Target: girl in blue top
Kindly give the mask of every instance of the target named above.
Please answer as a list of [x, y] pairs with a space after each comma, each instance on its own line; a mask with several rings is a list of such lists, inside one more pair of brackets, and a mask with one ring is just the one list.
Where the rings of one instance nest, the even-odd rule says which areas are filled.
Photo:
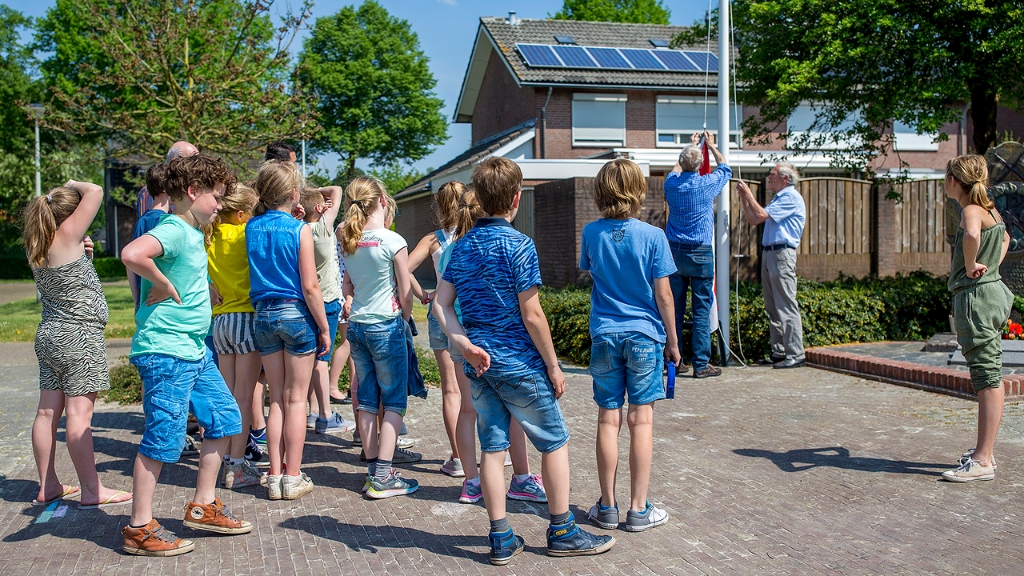
[[259, 197], [254, 216], [246, 225], [246, 242], [250, 272], [250, 296], [256, 311], [255, 338], [271, 392], [271, 404], [267, 427], [268, 450], [271, 462], [267, 481], [269, 499], [295, 499], [313, 490], [313, 483], [300, 469], [306, 429], [305, 399], [316, 357], [330, 349], [328, 324], [317, 276], [314, 257], [314, 241], [310, 227], [291, 215], [304, 184], [297, 166], [290, 162], [267, 161], [260, 169], [254, 186]]

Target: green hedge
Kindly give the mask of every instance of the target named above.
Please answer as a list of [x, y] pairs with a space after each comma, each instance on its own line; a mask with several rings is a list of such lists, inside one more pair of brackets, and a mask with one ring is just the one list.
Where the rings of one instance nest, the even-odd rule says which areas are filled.
[[[893, 278], [863, 279], [842, 278], [831, 282], [814, 282], [800, 279], [798, 283], [798, 298], [803, 324], [805, 345], [809, 347], [846, 343], [891, 340], [921, 340], [948, 329], [948, 315], [951, 309], [951, 299], [946, 287], [946, 280], [923, 272]], [[581, 365], [589, 364], [590, 343], [589, 332], [590, 293], [588, 288], [573, 288], [558, 291], [546, 289], [541, 292], [541, 302], [549, 321], [556, 350], [565, 359]], [[731, 295], [731, 346], [734, 352], [742, 350], [748, 361], [768, 357], [770, 350], [768, 323], [760, 283], [742, 282], [737, 292], [733, 284]], [[735, 328], [738, 316], [739, 329]]]
[[122, 278], [127, 276], [126, 268], [121, 260], [115, 257], [102, 257], [93, 259], [93, 263], [99, 277], [104, 279], [111, 278]]

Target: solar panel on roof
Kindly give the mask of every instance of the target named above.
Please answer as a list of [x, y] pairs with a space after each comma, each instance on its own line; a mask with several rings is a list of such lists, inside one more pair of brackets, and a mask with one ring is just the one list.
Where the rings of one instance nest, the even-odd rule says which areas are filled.
[[584, 48], [577, 46], [558, 45], [552, 47], [555, 52], [561, 59], [567, 67], [597, 67], [597, 63], [593, 60]]
[[631, 64], [637, 69], [652, 70], [665, 70], [666, 68], [661, 62], [652, 55], [650, 50], [630, 49], [620, 49], [620, 51]]
[[685, 71], [689, 72], [702, 71], [705, 68], [699, 67], [681, 52], [673, 50], [654, 50], [650, 51], [670, 70], [677, 71]]
[[699, 70], [706, 70], [716, 71], [719, 65], [717, 56], [709, 52], [685, 51], [683, 53], [696, 64]]
[[531, 44], [517, 44], [518, 49], [528, 65], [532, 67], [564, 67], [563, 63], [561, 62], [552, 50], [552, 46]]
[[629, 63], [616, 49], [612, 48], [588, 47], [587, 51], [600, 67], [606, 68], [632, 69]]

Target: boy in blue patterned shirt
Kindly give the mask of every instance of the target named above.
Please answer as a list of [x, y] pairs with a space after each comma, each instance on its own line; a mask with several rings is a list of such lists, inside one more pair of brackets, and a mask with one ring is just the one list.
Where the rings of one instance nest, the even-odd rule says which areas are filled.
[[[510, 226], [519, 206], [522, 174], [516, 163], [504, 158], [489, 158], [475, 168], [472, 178], [480, 204], [487, 214], [454, 246], [436, 293], [435, 315], [439, 324], [463, 355], [466, 374], [470, 377], [481, 447], [481, 486], [490, 522], [490, 563], [502, 566], [524, 549], [524, 539], [513, 532], [506, 517], [504, 479], [504, 452], [509, 448], [509, 425], [513, 417], [522, 426], [531, 442], [542, 454], [542, 475], [548, 498], [550, 525], [546, 535], [548, 556], [577, 556], [603, 553], [614, 545], [614, 537], [593, 535], [578, 527], [569, 508], [569, 433], [557, 401], [565, 389], [565, 380], [558, 363], [545, 315], [539, 303], [538, 288], [541, 284], [538, 260], [533, 241]], [[454, 298], [459, 297], [462, 325], [454, 311]]]

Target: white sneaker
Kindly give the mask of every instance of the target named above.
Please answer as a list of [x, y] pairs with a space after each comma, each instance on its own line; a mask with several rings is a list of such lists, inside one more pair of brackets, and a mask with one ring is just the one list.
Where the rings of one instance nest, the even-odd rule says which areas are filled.
[[315, 429], [316, 422], [318, 418], [318, 414], [314, 413], [312, 414], [308, 414], [306, 424], [307, 429]]
[[631, 532], [640, 532], [665, 524], [668, 519], [668, 513], [661, 509], [655, 507], [647, 501], [647, 508], [642, 512], [638, 512], [631, 509], [628, 511], [625, 526], [625, 530]]
[[942, 474], [942, 478], [947, 481], [960, 483], [969, 482], [977, 480], [994, 480], [994, 466], [982, 466], [970, 457], [956, 469], [946, 471]]
[[399, 436], [396, 443], [396, 447], [401, 449], [406, 450], [414, 446], [416, 442], [404, 436]]
[[[972, 458], [972, 457], [975, 452], [975, 448], [972, 448], [962, 454], [958, 462], [958, 465], [962, 465], [966, 463], [967, 460]], [[990, 459], [990, 463], [993, 469], [993, 470], [997, 469], [997, 463], [994, 454]]]

